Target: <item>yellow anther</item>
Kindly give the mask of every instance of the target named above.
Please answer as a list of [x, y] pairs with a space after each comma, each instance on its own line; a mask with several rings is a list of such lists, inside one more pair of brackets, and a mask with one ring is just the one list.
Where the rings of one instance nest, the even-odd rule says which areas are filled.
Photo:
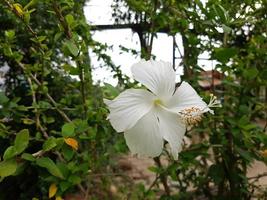
[[194, 125], [198, 123], [202, 120], [202, 114], [203, 114], [199, 108], [195, 107], [189, 107], [191, 108], [187, 108], [179, 112], [184, 121], [187, 125]]

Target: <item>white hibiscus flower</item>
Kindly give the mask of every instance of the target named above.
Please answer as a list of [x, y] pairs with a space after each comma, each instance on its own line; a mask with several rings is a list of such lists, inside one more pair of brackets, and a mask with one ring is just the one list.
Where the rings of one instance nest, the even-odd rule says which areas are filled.
[[161, 61], [159, 62], [151, 60], [149, 61], [142, 60], [138, 63], [133, 65], [131, 69], [134, 78], [145, 86], [150, 90], [140, 89], [128, 89], [123, 92], [113, 100], [104, 100], [110, 111], [108, 118], [114, 129], [118, 132], [123, 132], [128, 146], [131, 152], [135, 154], [153, 157], [159, 156], [162, 152], [164, 141], [165, 140], [169, 143], [174, 159], [178, 159], [178, 154], [181, 149], [183, 139], [187, 125], [196, 123], [200, 121], [203, 113], [213, 111], [208, 108], [214, 106], [215, 98], [208, 106], [192, 87], [187, 82], [183, 82], [176, 90], [175, 85], [175, 72], [170, 63]]

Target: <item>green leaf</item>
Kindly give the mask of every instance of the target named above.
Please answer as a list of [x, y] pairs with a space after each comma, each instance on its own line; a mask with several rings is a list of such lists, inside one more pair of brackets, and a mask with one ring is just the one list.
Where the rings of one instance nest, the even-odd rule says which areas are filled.
[[29, 142], [29, 133], [28, 129], [24, 129], [20, 131], [17, 135], [15, 139], [15, 143], [14, 146], [16, 150], [16, 153], [19, 154], [23, 152], [27, 147]]
[[43, 149], [44, 151], [48, 151], [52, 149], [57, 146], [56, 138], [52, 137], [49, 138], [45, 141], [43, 145]]
[[208, 174], [213, 180], [216, 184], [218, 184], [223, 180], [224, 174], [224, 170], [222, 166], [223, 165], [216, 164], [218, 165], [211, 165], [209, 169]]
[[105, 95], [106, 94], [108, 95], [106, 96], [114, 97], [119, 96], [117, 95], [121, 92], [119, 90], [110, 84], [106, 83], [104, 83], [104, 87], [103, 87]]
[[1, 178], [9, 176], [15, 173], [17, 168], [17, 164], [15, 159], [11, 159], [13, 160], [8, 160], [0, 162], [0, 177], [3, 177]]
[[39, 166], [47, 169], [49, 173], [51, 173], [53, 175], [62, 179], [64, 179], [64, 178], [61, 172], [55, 163], [50, 158], [46, 157], [41, 157], [43, 158], [40, 158], [36, 160], [36, 164]]
[[35, 0], [31, 0], [24, 8], [24, 10], [26, 10], [31, 7], [35, 5], [33, 4], [35, 4], [39, 1]]
[[217, 4], [216, 4], [212, 6], [214, 7], [213, 8], [218, 16], [220, 17], [220, 19], [223, 23], [227, 23], [228, 21], [228, 14], [226, 10], [221, 5]]
[[7, 148], [4, 153], [3, 158], [4, 160], [8, 160], [8, 159], [12, 158], [17, 155], [17, 154], [16, 150], [14, 146], [11, 146]]
[[5, 35], [8, 40], [10, 40], [14, 39], [15, 35], [15, 31], [13, 30], [7, 30], [6, 32], [5, 30]]
[[65, 191], [73, 185], [69, 182], [65, 181], [63, 182], [61, 182], [59, 186], [60, 186], [60, 189], [63, 193]]
[[65, 16], [65, 18], [69, 26], [72, 27], [72, 25], [74, 22], [75, 21], [73, 16], [70, 14], [69, 14]]
[[35, 123], [35, 121], [31, 119], [27, 118], [22, 118], [23, 123], [27, 125], [30, 125]]
[[62, 130], [62, 134], [64, 137], [68, 137], [75, 136], [74, 129], [75, 131], [75, 127], [73, 123], [67, 123], [63, 125]]
[[225, 33], [230, 33], [232, 30], [230, 27], [223, 24], [222, 27]]
[[73, 157], [75, 153], [71, 148], [66, 145], [65, 144], [62, 148], [62, 153], [64, 157], [67, 161], [70, 161]]
[[31, 154], [27, 153], [23, 153], [21, 156], [22, 159], [29, 161], [35, 161], [35, 157]]
[[70, 175], [68, 179], [68, 181], [72, 183], [73, 184], [77, 185], [77, 184], [81, 183], [81, 178], [80, 177], [76, 175], [77, 176], [73, 175]]
[[250, 154], [251, 153], [247, 151], [236, 146], [235, 149], [237, 153], [238, 151], [238, 153], [242, 158], [248, 162], [251, 162], [253, 160], [253, 156]]
[[76, 45], [76, 44], [71, 41], [72, 40], [67, 40], [65, 43], [65, 44], [72, 55], [75, 57], [78, 55], [79, 51], [79, 50]]
[[3, 104], [8, 102], [10, 100], [5, 96], [4, 92], [0, 92], [0, 104]]
[[223, 63], [224, 63], [228, 62], [230, 58], [234, 57], [237, 53], [237, 49], [233, 48], [216, 48], [214, 52], [214, 57], [219, 61]]
[[257, 76], [259, 72], [257, 69], [258, 68], [252, 67], [248, 69], [247, 68], [244, 72], [244, 76], [248, 79], [251, 80], [257, 77]]

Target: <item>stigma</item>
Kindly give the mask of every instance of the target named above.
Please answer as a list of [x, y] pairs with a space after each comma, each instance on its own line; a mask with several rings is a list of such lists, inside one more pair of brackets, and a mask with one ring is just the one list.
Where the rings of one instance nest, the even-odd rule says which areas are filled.
[[163, 105], [162, 101], [160, 99], [156, 99], [155, 101], [154, 99], [154, 105], [159, 106], [159, 105]]

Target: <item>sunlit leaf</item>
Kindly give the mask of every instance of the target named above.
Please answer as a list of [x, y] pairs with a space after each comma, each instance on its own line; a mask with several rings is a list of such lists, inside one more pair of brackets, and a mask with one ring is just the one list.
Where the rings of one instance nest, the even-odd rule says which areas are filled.
[[73, 149], [78, 150], [78, 141], [76, 139], [72, 138], [65, 138], [64, 140], [66, 144], [72, 147]]
[[23, 8], [19, 3], [15, 3], [14, 2], [13, 7], [16, 11], [19, 16], [22, 16], [24, 13]]
[[0, 162], [0, 177], [3, 177], [1, 178], [9, 176], [15, 173], [17, 168], [17, 163], [15, 159], [11, 159], [13, 160], [8, 160]]
[[54, 183], [50, 185], [49, 190], [49, 196], [48, 194], [49, 198], [50, 198], [54, 197], [56, 193], [58, 188], [57, 187], [55, 183]]

